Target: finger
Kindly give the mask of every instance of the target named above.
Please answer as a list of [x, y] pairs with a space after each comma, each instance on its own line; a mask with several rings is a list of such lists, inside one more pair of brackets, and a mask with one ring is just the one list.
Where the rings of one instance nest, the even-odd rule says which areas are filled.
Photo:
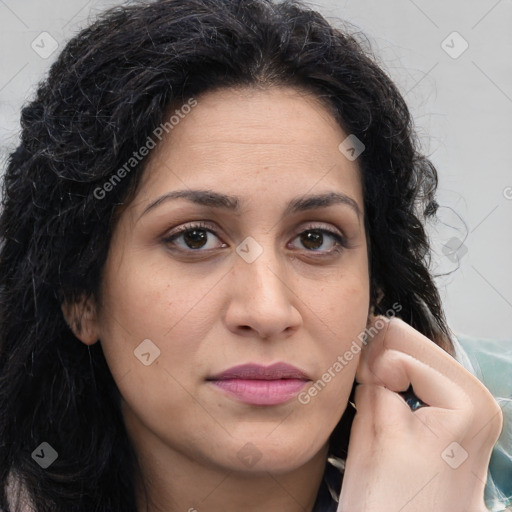
[[370, 384], [360, 384], [356, 388], [354, 397], [357, 413], [354, 421], [361, 420], [362, 424], [360, 430], [371, 432], [374, 435], [378, 435], [385, 430], [400, 436], [404, 430], [408, 432], [411, 430], [411, 425], [416, 421], [409, 407], [399, 395], [389, 389], [383, 387]]
[[405, 391], [412, 385], [415, 395], [428, 405], [448, 409], [460, 409], [470, 407], [472, 402], [464, 389], [441, 373], [427, 364], [404, 353], [391, 349], [386, 349], [381, 338], [375, 340], [370, 356], [359, 363], [359, 382], [385, 387], [395, 392]]
[[[360, 364], [367, 360], [371, 360], [375, 351], [380, 352], [384, 349], [389, 349], [406, 354], [415, 360], [419, 361], [455, 384], [469, 396], [486, 400], [494, 400], [491, 394], [480, 381], [464, 368], [450, 355], [425, 336], [399, 318], [388, 319], [380, 317], [372, 317], [370, 326], [374, 326], [379, 320], [385, 323], [385, 327], [380, 329], [374, 337], [369, 340], [361, 355]], [[419, 391], [412, 380], [411, 382], [415, 391]], [[420, 398], [428, 403], [423, 397], [416, 393]], [[357, 375], [358, 382], [362, 375]]]
[[[462, 389], [435, 368], [399, 349], [404, 347], [390, 338], [397, 335], [391, 321], [386, 318], [386, 324], [366, 346], [360, 359], [357, 374], [357, 382], [379, 385], [397, 392], [405, 391], [412, 385], [415, 394], [428, 405], [452, 409], [458, 407], [461, 401], [466, 403], [468, 398]], [[425, 337], [415, 331], [421, 338], [417, 344], [433, 344]], [[399, 332], [402, 336], [402, 330], [400, 325]], [[450, 364], [459, 364], [452, 360]], [[375, 325], [375, 319], [371, 325]], [[422, 349], [422, 355], [426, 352]]]
[[[372, 425], [376, 433], [385, 434], [392, 438], [419, 430], [419, 435], [433, 433], [436, 437], [463, 439], [474, 425], [475, 407], [463, 389], [430, 367], [406, 354], [393, 350], [383, 348], [379, 351], [373, 348], [371, 360], [361, 363], [366, 376], [356, 389], [356, 420], [358, 415], [364, 424]], [[413, 411], [398, 392], [408, 388], [412, 384], [415, 394], [429, 406]], [[382, 346], [382, 338], [376, 341]]]

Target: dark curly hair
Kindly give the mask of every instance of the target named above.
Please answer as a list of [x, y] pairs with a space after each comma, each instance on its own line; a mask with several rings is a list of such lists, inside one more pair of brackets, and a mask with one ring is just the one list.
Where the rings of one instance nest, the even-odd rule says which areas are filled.
[[[21, 142], [9, 158], [3, 182], [3, 198], [0, 231], [0, 507], [6, 512], [19, 510], [14, 495], [8, 500], [8, 482], [22, 483], [37, 512], [134, 512], [137, 459], [126, 432], [120, 410], [120, 397], [98, 342], [90, 348], [78, 341], [62, 316], [61, 305], [97, 296], [111, 236], [120, 209], [132, 198], [145, 166], [145, 158], [100, 201], [95, 194], [147, 139], [164, 118], [169, 106], [218, 88], [290, 86], [308, 90], [325, 103], [346, 132], [357, 136], [367, 147], [358, 160], [363, 184], [366, 234], [370, 252], [371, 302], [376, 314], [382, 314], [398, 302], [402, 308], [398, 316], [450, 352], [450, 333], [430, 270], [430, 249], [424, 226], [427, 218], [436, 214], [437, 172], [429, 160], [420, 153], [408, 108], [393, 82], [376, 63], [366, 40], [355, 31], [334, 28], [321, 15], [298, 2], [263, 0], [164, 0], [113, 8], [77, 35], [66, 46], [31, 100], [21, 111]], [[352, 416], [346, 411], [330, 438], [332, 453], [345, 457]], [[43, 471], [30, 455], [43, 440], [58, 448], [59, 457], [51, 467]]]

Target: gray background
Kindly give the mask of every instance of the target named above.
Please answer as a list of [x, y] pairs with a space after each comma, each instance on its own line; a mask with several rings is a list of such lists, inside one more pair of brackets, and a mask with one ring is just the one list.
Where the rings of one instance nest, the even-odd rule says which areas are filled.
[[[317, 0], [308, 3], [316, 7], [335, 24], [346, 19], [367, 35], [381, 64], [397, 83], [412, 111], [424, 150], [431, 158], [440, 173], [439, 200], [441, 221], [429, 230], [435, 253], [432, 269], [436, 273], [454, 272], [437, 278], [450, 325], [454, 331], [484, 338], [512, 338], [512, 141], [512, 0], [389, 0]], [[43, 78], [59, 49], [49, 55], [54, 44], [62, 48], [66, 41], [100, 11], [119, 2], [100, 0], [0, 0], [0, 132], [1, 170], [8, 152], [18, 143], [19, 109], [33, 94], [37, 82]]]

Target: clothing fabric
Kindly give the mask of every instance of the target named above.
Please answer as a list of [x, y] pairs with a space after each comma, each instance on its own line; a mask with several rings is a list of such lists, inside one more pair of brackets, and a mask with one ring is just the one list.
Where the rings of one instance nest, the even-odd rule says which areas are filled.
[[505, 511], [512, 511], [512, 340], [498, 340], [474, 338], [463, 334], [458, 334], [454, 344], [458, 350], [457, 359], [487, 387], [499, 404], [503, 412], [504, 423], [501, 435], [493, 451], [489, 467], [485, 498], [488, 509], [493, 512]]

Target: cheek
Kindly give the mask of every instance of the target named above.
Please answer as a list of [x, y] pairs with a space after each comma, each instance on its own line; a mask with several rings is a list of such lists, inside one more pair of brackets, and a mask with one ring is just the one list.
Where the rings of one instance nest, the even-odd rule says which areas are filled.
[[107, 265], [103, 284], [104, 294], [104, 311], [108, 316], [109, 312], [114, 318], [103, 315], [102, 322], [104, 328], [119, 325], [135, 337], [144, 338], [152, 336], [162, 340], [191, 316], [196, 316], [195, 309], [201, 310], [201, 303], [218, 280], [213, 274], [205, 272], [201, 275], [196, 275], [188, 269], [185, 271], [182, 266], [172, 263], [163, 251], [145, 252], [135, 252], [131, 254], [125, 254], [120, 258], [114, 259]]
[[324, 418], [326, 433], [332, 432], [347, 407], [348, 400], [352, 389], [361, 353], [361, 342], [366, 326], [368, 314], [369, 294], [365, 287], [339, 287], [328, 294], [326, 289], [322, 295], [323, 299], [318, 305], [322, 315], [316, 318], [314, 337], [317, 356], [319, 361], [318, 370], [314, 380], [309, 387], [305, 388], [298, 397], [299, 403], [303, 405], [306, 411], [310, 411], [309, 418], [313, 421], [320, 417]]
[[327, 346], [332, 350], [341, 350], [350, 338], [357, 334], [366, 327], [369, 310], [369, 278], [366, 266], [362, 264], [340, 270], [321, 283], [311, 281], [301, 285], [300, 292], [305, 302], [317, 318], [317, 322], [324, 324], [332, 335], [327, 337]]
[[195, 375], [203, 369], [206, 359], [200, 357], [200, 346], [214, 314], [211, 303], [202, 300], [213, 285], [207, 280], [198, 280], [195, 286], [191, 286], [191, 279], [178, 272], [171, 272], [167, 266], [158, 267], [133, 260], [126, 253], [119, 265], [109, 265], [106, 273], [104, 303], [101, 325], [101, 342], [109, 368], [127, 407], [138, 417], [153, 425], [161, 424], [161, 416], [171, 411], [184, 411], [188, 409], [191, 416], [201, 416], [201, 409], [196, 410], [187, 390], [193, 388]]
[[[152, 261], [135, 254], [125, 253], [119, 258], [113, 258], [106, 264], [100, 324], [100, 337], [104, 353], [115, 380], [120, 382], [128, 373], [134, 386], [148, 386], [170, 380], [165, 370], [182, 381], [190, 377], [190, 368], [200, 363], [196, 354], [215, 314], [213, 305], [205, 299], [215, 282], [211, 275], [200, 279], [189, 276], [163, 261]], [[149, 346], [150, 362], [158, 354], [150, 366], [145, 366], [137, 356], [142, 342]]]
[[311, 325], [315, 326], [312, 335], [315, 340], [318, 356], [321, 361], [319, 390], [324, 386], [330, 390], [324, 396], [326, 403], [336, 399], [340, 392], [348, 397], [354, 379], [360, 356], [361, 341], [367, 324], [369, 308], [369, 284], [368, 275], [362, 270], [361, 272], [347, 272], [340, 274], [339, 278], [323, 285], [315, 294], [311, 289], [309, 293], [311, 308]]

